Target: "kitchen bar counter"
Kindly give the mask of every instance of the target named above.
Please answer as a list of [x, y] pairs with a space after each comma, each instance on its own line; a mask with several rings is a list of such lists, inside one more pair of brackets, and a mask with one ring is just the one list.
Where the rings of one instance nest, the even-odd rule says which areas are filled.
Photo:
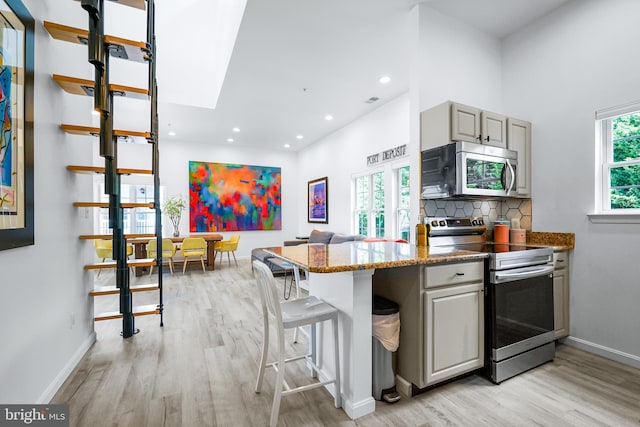
[[[275, 256], [286, 260], [307, 271], [307, 280], [310, 294], [322, 299], [339, 310], [339, 327], [341, 391], [344, 412], [353, 419], [372, 413], [375, 409], [375, 401], [372, 396], [372, 277], [375, 269], [476, 260], [485, 258], [487, 254], [475, 252], [433, 247], [417, 248], [412, 244], [389, 242], [347, 242], [333, 245], [314, 244], [269, 248], [264, 250]], [[335, 370], [333, 359], [333, 342], [331, 334], [323, 331], [324, 325], [320, 325], [316, 349], [319, 356], [320, 380], [333, 377]], [[325, 386], [333, 396], [336, 392], [334, 383]]]
[[347, 243], [327, 245], [321, 244], [308, 244], [271, 248], [265, 250], [270, 253], [285, 259], [312, 273], [330, 273], [396, 267], [466, 261], [485, 258], [488, 254], [442, 247], [417, 247], [411, 244], [391, 242], [345, 242]]

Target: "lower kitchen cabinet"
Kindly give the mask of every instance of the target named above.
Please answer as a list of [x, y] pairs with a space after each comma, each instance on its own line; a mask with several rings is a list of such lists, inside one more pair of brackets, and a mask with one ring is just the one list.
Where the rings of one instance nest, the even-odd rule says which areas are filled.
[[373, 292], [395, 302], [400, 306], [400, 343], [396, 356], [397, 364], [395, 374], [420, 389], [480, 368], [484, 367], [484, 260], [457, 263], [382, 269], [376, 270], [373, 277]]
[[426, 314], [424, 319], [425, 341], [425, 355], [424, 362], [425, 384], [430, 385], [466, 372], [482, 367], [484, 363], [484, 285], [481, 281], [473, 284], [450, 286], [428, 290], [424, 294]]
[[554, 326], [556, 339], [565, 337], [569, 335], [569, 266], [568, 264], [569, 260], [568, 251], [560, 251], [554, 253], [554, 270], [553, 287], [554, 309]]

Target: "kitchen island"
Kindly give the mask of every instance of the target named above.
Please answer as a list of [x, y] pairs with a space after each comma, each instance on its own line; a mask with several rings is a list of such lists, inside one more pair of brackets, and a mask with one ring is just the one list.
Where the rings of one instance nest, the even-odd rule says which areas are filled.
[[[309, 295], [314, 295], [328, 302], [339, 310], [339, 332], [343, 409], [353, 419], [372, 413], [375, 409], [375, 402], [372, 396], [372, 352], [371, 348], [372, 276], [376, 269], [470, 261], [484, 259], [487, 254], [451, 248], [435, 247], [416, 247], [410, 244], [390, 242], [349, 242], [334, 245], [312, 244], [271, 248], [267, 250], [272, 255], [286, 260], [308, 272]], [[318, 335], [320, 378], [325, 379], [333, 376], [334, 368], [331, 355], [333, 350], [330, 334], [323, 334], [320, 328]], [[330, 393], [335, 394], [334, 384], [326, 386]]]

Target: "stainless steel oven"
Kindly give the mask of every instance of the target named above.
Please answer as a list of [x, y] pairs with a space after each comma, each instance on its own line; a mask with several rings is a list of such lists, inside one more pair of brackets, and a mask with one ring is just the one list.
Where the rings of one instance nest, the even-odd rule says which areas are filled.
[[553, 290], [553, 249], [522, 245], [494, 244], [485, 242], [483, 234], [486, 229], [482, 218], [429, 218], [432, 246], [454, 246], [461, 249], [489, 253], [485, 265], [485, 372], [493, 382], [498, 383], [541, 364], [553, 360], [555, 353]]
[[553, 265], [551, 264], [553, 253], [550, 248], [538, 248], [535, 255], [525, 253], [502, 264], [515, 263], [518, 267], [500, 269], [500, 253], [490, 255], [489, 268], [485, 285], [486, 367], [487, 373], [494, 382], [499, 383], [520, 373], [554, 359], [555, 349], [553, 290]]

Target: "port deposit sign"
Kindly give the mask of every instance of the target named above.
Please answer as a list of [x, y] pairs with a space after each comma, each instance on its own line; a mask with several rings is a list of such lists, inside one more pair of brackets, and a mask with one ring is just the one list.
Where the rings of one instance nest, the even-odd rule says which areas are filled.
[[403, 157], [407, 156], [407, 145], [405, 144], [400, 146], [371, 155], [367, 156], [367, 166], [375, 165]]

